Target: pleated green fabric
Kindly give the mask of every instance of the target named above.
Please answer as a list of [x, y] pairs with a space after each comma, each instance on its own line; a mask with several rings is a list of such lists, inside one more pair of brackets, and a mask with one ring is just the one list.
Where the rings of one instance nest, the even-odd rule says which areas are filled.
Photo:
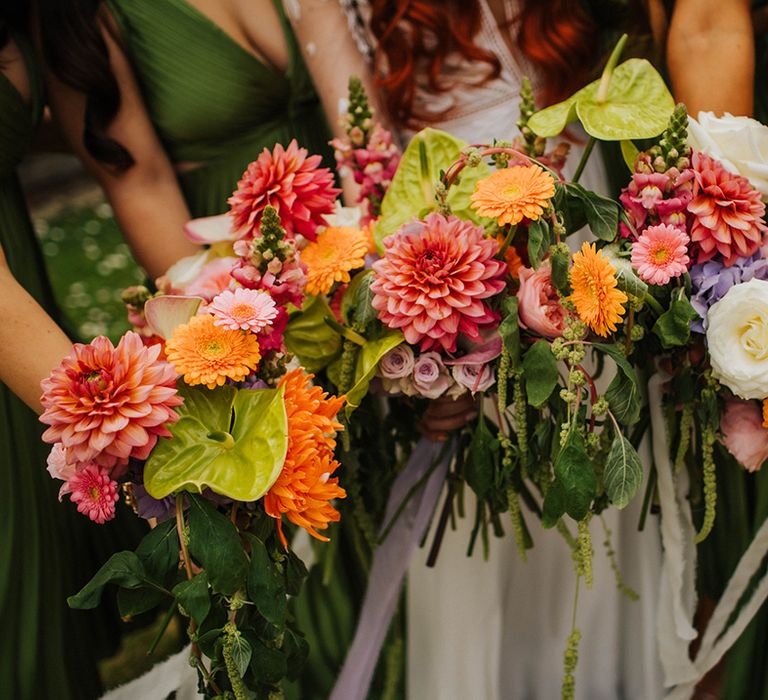
[[331, 165], [327, 122], [279, 0], [274, 3], [280, 16], [289, 54], [289, 67], [284, 73], [260, 61], [197, 9], [184, 0], [109, 0], [109, 5], [116, 19], [139, 82], [148, 112], [173, 163], [199, 163], [203, 166], [180, 175], [179, 180], [193, 217], [223, 213], [227, 208], [227, 201], [248, 164], [266, 147], [270, 149], [277, 143], [287, 144], [293, 138], [312, 153], [323, 154], [327, 165]]
[[[0, 698], [19, 700], [91, 700], [99, 695], [100, 687], [96, 663], [100, 657], [114, 652], [118, 640], [119, 622], [115, 608], [98, 611], [71, 611], [65, 598], [79, 590], [111, 553], [124, 546], [134, 547], [139, 521], [126, 512], [108, 527], [101, 528], [76, 512], [73, 504], [57, 502], [58, 484], [46, 473], [46, 457], [50, 448], [41, 441], [42, 426], [33, 412], [0, 383]], [[25, 103], [13, 85], [0, 73], [0, 242], [13, 275], [52, 316], [57, 313], [15, 171], [42, 112], [42, 85], [39, 74], [34, 71], [29, 48], [22, 37], [13, 36], [26, 55], [33, 90], [31, 104]]]

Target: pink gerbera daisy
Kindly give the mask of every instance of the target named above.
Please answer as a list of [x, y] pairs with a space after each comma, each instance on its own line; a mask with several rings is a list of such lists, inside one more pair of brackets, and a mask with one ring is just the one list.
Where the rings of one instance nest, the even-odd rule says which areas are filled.
[[252, 162], [238, 183], [238, 187], [228, 201], [231, 206], [229, 214], [233, 219], [233, 226], [241, 238], [254, 236], [264, 209], [269, 204], [277, 210], [282, 225], [289, 237], [299, 234], [310, 240], [315, 240], [317, 226], [326, 225], [324, 215], [333, 213], [335, 201], [341, 190], [334, 187], [333, 175], [329, 169], [320, 167], [321, 157], [317, 155], [309, 156], [307, 150], [299, 147], [294, 138], [285, 150], [281, 144], [277, 144], [271, 153], [266, 147], [256, 161]]
[[671, 278], [679, 276], [686, 271], [690, 261], [687, 251], [689, 240], [688, 235], [679, 229], [665, 224], [648, 227], [634, 243], [632, 247], [632, 264], [637, 269], [639, 277], [648, 284], [661, 285], [666, 284]]
[[475, 341], [479, 339], [481, 329], [492, 324], [497, 317], [485, 301], [504, 289], [507, 263], [494, 258], [500, 247], [497, 242], [484, 236], [484, 229], [470, 222], [433, 213], [424, 220], [405, 225], [397, 232], [384, 240], [385, 256], [373, 264], [376, 277], [370, 288], [375, 294], [372, 304], [381, 320], [389, 327], [401, 329], [408, 344], [421, 344], [422, 351], [438, 348], [454, 352], [460, 333]]
[[695, 216], [691, 228], [692, 247], [697, 251], [697, 263], [705, 262], [719, 253], [726, 267], [730, 267], [738, 257], [749, 257], [759, 249], [768, 230], [764, 221], [765, 207], [759, 192], [752, 187], [747, 179], [726, 170], [720, 162], [701, 152], [694, 152], [692, 161], [695, 177], [692, 201], [688, 205], [688, 211]]
[[93, 461], [106, 467], [125, 464], [129, 458], [146, 459], [160, 436], [171, 437], [166, 425], [176, 422], [180, 416], [172, 409], [183, 402], [177, 393], [175, 372], [170, 364], [157, 360], [162, 349], [160, 345], [145, 347], [140, 336], [129, 331], [115, 347], [106, 337], [97, 337], [89, 345], [75, 344], [71, 352], [41, 385], [43, 390], [41, 401], [45, 410], [40, 420], [50, 426], [43, 435], [45, 442], [62, 444], [70, 461], [77, 463]]
[[98, 524], [102, 524], [115, 517], [115, 504], [119, 497], [117, 490], [118, 486], [116, 482], [110, 478], [108, 470], [90, 461], [68, 481], [71, 500], [77, 504], [77, 510]]
[[269, 294], [263, 291], [242, 288], [238, 288], [233, 291], [226, 290], [216, 296], [208, 307], [208, 311], [215, 316], [214, 325], [221, 326], [229, 330], [247, 330], [257, 333], [270, 324], [277, 315], [277, 310], [275, 302]]

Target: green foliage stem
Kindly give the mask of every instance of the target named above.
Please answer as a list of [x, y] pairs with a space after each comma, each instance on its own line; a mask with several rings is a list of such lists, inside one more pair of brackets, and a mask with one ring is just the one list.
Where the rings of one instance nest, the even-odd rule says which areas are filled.
[[705, 540], [712, 530], [715, 521], [716, 513], [717, 490], [716, 479], [716, 471], [713, 453], [714, 447], [717, 437], [716, 431], [711, 427], [706, 427], [702, 434], [702, 449], [703, 477], [705, 512], [701, 528], [694, 541], [698, 544]]
[[508, 497], [509, 509], [514, 537], [518, 553], [523, 562], [527, 562], [527, 553], [525, 532], [523, 526], [518, 495], [511, 486], [508, 490]]
[[517, 436], [519, 455], [521, 474], [523, 478], [527, 477], [529, 472], [528, 449], [527, 402], [522, 379], [522, 372], [516, 371], [514, 375], [513, 399], [515, 414], [515, 431]]
[[683, 466], [690, 444], [691, 433], [693, 425], [693, 405], [690, 403], [686, 403], [683, 408], [680, 420], [680, 424], [678, 438], [678, 447], [674, 463], [674, 472], [677, 474]]
[[564, 673], [561, 691], [562, 700], [574, 700], [575, 694], [575, 672], [578, 662], [578, 649], [581, 637], [581, 633], [578, 628], [574, 628], [568, 638], [566, 649], [564, 655]]
[[599, 515], [602, 524], [605, 536], [603, 544], [610, 566], [614, 574], [615, 580], [618, 590], [630, 600], [635, 601], [639, 599], [639, 595], [630, 587], [624, 581], [618, 563], [615, 550], [613, 548], [611, 538], [612, 532], [605, 521], [602, 515]]
[[589, 525], [591, 514], [589, 514], [577, 523], [577, 528], [578, 532], [577, 537], [578, 548], [574, 553], [577, 575], [583, 576], [587, 588], [591, 588], [593, 581], [593, 570], [592, 566], [593, 552], [592, 540]]

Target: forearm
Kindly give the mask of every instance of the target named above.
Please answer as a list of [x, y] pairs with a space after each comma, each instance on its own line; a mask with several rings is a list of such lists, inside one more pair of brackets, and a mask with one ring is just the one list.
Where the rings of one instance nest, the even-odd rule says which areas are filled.
[[751, 115], [753, 107], [754, 63], [754, 37], [748, 0], [677, 0], [673, 13], [667, 43], [667, 60], [675, 98], [685, 103], [693, 116], [700, 111], [729, 112], [738, 115]]
[[0, 327], [0, 341], [3, 351], [0, 355], [0, 380], [37, 413], [41, 413], [40, 398], [41, 394], [40, 383], [71, 349], [71, 341], [39, 305], [18, 283], [4, 264], [0, 260], [0, 316], [4, 320]]

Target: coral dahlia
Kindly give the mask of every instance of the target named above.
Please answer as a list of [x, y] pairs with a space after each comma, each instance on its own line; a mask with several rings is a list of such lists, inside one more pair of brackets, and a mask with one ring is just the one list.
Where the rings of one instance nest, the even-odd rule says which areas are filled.
[[267, 292], [249, 289], [238, 288], [233, 291], [226, 290], [217, 295], [212, 301], [207, 310], [215, 316], [214, 325], [223, 327], [229, 330], [247, 330], [257, 333], [269, 325], [277, 315], [277, 310], [275, 302]]
[[537, 165], [509, 167], [494, 171], [490, 176], [478, 182], [471, 197], [472, 207], [476, 209], [481, 216], [497, 218], [499, 225], [516, 224], [523, 219], [536, 220], [541, 216], [555, 192], [555, 182], [551, 175]]
[[241, 331], [233, 331], [215, 325], [214, 317], [208, 314], [191, 317], [187, 324], [179, 325], [168, 340], [165, 349], [168, 360], [189, 385], [205, 384], [209, 390], [222, 385], [228, 380], [241, 381], [257, 368], [261, 358], [258, 340], [254, 334]]
[[375, 294], [372, 304], [380, 319], [391, 328], [401, 329], [407, 342], [413, 345], [420, 343], [423, 351], [442, 348], [449, 352], [455, 351], [458, 337], [461, 333], [473, 340], [479, 340], [481, 329], [493, 323], [496, 317], [484, 300], [502, 291], [505, 285], [506, 263], [494, 258], [500, 247], [495, 240], [485, 238], [483, 228], [453, 216], [447, 217], [432, 212], [425, 220], [405, 225], [397, 232], [384, 240], [385, 256], [372, 265], [377, 277], [370, 287]]
[[256, 161], [252, 162], [238, 183], [238, 187], [228, 201], [231, 206], [230, 215], [233, 219], [233, 226], [241, 238], [254, 236], [264, 209], [268, 205], [275, 208], [289, 237], [299, 234], [310, 240], [315, 240], [317, 227], [325, 224], [323, 215], [333, 213], [335, 200], [341, 191], [334, 187], [333, 175], [329, 169], [320, 167], [321, 157], [317, 155], [309, 156], [307, 150], [299, 147], [295, 139], [285, 148], [278, 143], [272, 152], [265, 148]]
[[328, 294], [335, 282], [349, 283], [350, 279], [349, 271], [364, 267], [369, 245], [368, 234], [363, 230], [353, 227], [330, 227], [320, 233], [317, 240], [308, 244], [301, 252], [301, 261], [307, 266], [307, 276], [306, 292], [311, 295]]
[[41, 399], [44, 410], [40, 420], [50, 426], [42, 436], [45, 441], [51, 443], [61, 442], [72, 462], [96, 461], [101, 466], [110, 467], [126, 463], [130, 457], [145, 459], [160, 436], [171, 436], [165, 425], [178, 421], [178, 415], [173, 409], [183, 401], [177, 394], [175, 373], [167, 363], [158, 360], [161, 349], [159, 345], [145, 347], [140, 336], [134, 332], [128, 332], [115, 347], [107, 337], [97, 337], [89, 345], [75, 344], [71, 352], [41, 385], [43, 392]]
[[283, 544], [288, 545], [282, 529], [282, 515], [286, 514], [289, 520], [320, 540], [329, 540], [316, 531], [326, 529], [329, 522], [339, 521], [340, 515], [330, 502], [334, 499], [343, 498], [347, 495], [338, 484], [338, 478], [332, 476], [340, 464], [333, 458], [335, 447], [335, 433], [343, 427], [335, 418], [344, 403], [344, 397], [330, 397], [319, 387], [310, 385], [311, 376], [299, 368], [287, 373], [278, 384], [286, 389], [284, 397], [288, 427], [288, 448], [285, 462], [279, 477], [264, 497], [265, 512], [277, 519], [278, 531]]
[[616, 324], [620, 322], [625, 310], [623, 305], [629, 298], [617, 288], [616, 270], [610, 262], [603, 256], [602, 251], [598, 251], [593, 243], [584, 242], [580, 251], [573, 255], [573, 265], [570, 272], [570, 279], [573, 291], [568, 300], [574, 303], [579, 316], [597, 335], [604, 336], [616, 330]]
[[632, 265], [636, 268], [641, 279], [649, 284], [660, 285], [666, 284], [671, 278], [680, 276], [686, 272], [690, 260], [687, 254], [687, 246], [689, 239], [686, 233], [675, 227], [663, 224], [646, 228], [632, 246]]
[[84, 466], [68, 483], [70, 491], [70, 499], [77, 504], [77, 510], [99, 524], [103, 524], [115, 517], [115, 504], [119, 497], [116, 482], [110, 478], [108, 470], [92, 462]]
[[688, 205], [688, 211], [695, 216], [691, 228], [691, 239], [696, 250], [698, 263], [704, 262], [720, 254], [726, 267], [730, 267], [740, 257], [749, 257], [759, 249], [768, 230], [764, 220], [765, 208], [759, 192], [752, 187], [746, 178], [729, 172], [716, 160], [701, 152], [694, 152], [692, 161], [695, 177], [692, 201]]

